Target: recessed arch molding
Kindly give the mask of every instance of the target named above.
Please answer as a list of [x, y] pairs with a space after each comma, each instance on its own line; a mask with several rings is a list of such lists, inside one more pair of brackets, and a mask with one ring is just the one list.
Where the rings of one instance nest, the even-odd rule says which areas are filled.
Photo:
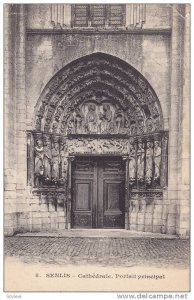
[[[75, 60], [56, 73], [43, 90], [37, 103], [34, 125], [34, 129], [40, 131], [54, 133], [70, 134], [83, 133], [97, 133], [101, 134], [112, 133], [117, 133], [133, 135], [145, 133], [155, 132], [163, 130], [163, 119], [161, 107], [158, 98], [156, 94], [148, 82], [140, 73], [127, 63], [113, 56], [101, 53], [95, 53]], [[92, 114], [97, 114], [97, 118], [100, 124], [104, 115], [108, 114], [112, 116], [111, 125], [109, 128], [93, 128], [93, 132], [87, 125], [87, 120], [88, 108]]]

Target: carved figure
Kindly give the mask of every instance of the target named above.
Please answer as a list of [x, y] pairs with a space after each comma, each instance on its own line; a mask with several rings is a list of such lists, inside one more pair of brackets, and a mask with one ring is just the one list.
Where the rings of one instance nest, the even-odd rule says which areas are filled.
[[145, 132], [144, 122], [143, 117], [139, 117], [141, 118], [138, 118], [138, 133], [140, 134]]
[[143, 145], [144, 144], [140, 142], [138, 145], [137, 156], [137, 178], [140, 183], [143, 183], [144, 179], [144, 167], [145, 151]]
[[54, 182], [58, 181], [59, 177], [59, 145], [57, 140], [54, 140], [52, 146], [51, 153], [52, 151], [52, 179]]
[[137, 127], [135, 122], [131, 122], [131, 135], [135, 135], [137, 132]]
[[44, 145], [44, 157], [43, 161], [44, 167], [44, 176], [46, 181], [50, 180], [51, 178], [51, 151], [50, 140], [46, 139], [45, 138]]
[[75, 130], [77, 134], [80, 134], [84, 132], [82, 132], [83, 130], [82, 126], [83, 124], [83, 120], [84, 118], [82, 113], [80, 109], [78, 107], [76, 111], [75, 124]]
[[52, 132], [55, 133], [56, 133], [58, 128], [59, 122], [59, 118], [56, 114], [55, 118], [55, 122], [54, 120], [52, 127]]
[[147, 132], [152, 132], [154, 129], [153, 123], [151, 118], [148, 118], [146, 121]]
[[160, 178], [160, 174], [161, 160], [161, 148], [159, 142], [160, 141], [155, 141], [154, 144], [154, 182], [159, 183]]
[[74, 118], [72, 110], [72, 107], [68, 107], [67, 110], [63, 116], [63, 118], [61, 124], [60, 132], [63, 133], [71, 134], [74, 133]]
[[60, 105], [57, 109], [57, 111], [55, 117], [55, 118], [58, 117], [58, 119], [59, 119], [63, 112], [63, 109]]
[[74, 118], [73, 114], [72, 114], [67, 121], [67, 134], [73, 134], [74, 132], [75, 125]]
[[35, 175], [35, 185], [38, 186], [39, 186], [40, 182], [39, 177], [43, 175], [44, 171], [43, 161], [44, 155], [44, 151], [43, 144], [41, 139], [39, 139], [36, 141], [35, 152], [35, 167], [34, 171]]
[[[121, 133], [123, 125], [123, 114], [121, 110], [121, 109], [118, 108], [115, 113], [115, 119], [116, 133]], [[126, 123], [125, 125], [127, 125]]]
[[100, 129], [101, 133], [108, 133], [112, 132], [113, 128], [113, 123], [111, 122], [112, 120], [112, 112], [110, 108], [110, 105], [106, 103], [107, 104], [103, 104], [102, 108], [103, 110], [104, 111], [99, 113], [100, 125]]
[[97, 131], [97, 120], [96, 107], [94, 103], [90, 103], [88, 106], [88, 112], [86, 116], [86, 127], [89, 133], [96, 133]]
[[161, 128], [160, 121], [159, 117], [157, 117], [153, 119], [153, 122], [155, 131], [162, 129]]
[[39, 109], [39, 115], [43, 116], [45, 112], [46, 104], [47, 103], [43, 102], [42, 103]]
[[129, 163], [129, 184], [132, 185], [135, 183], [136, 175], [136, 151], [135, 146], [134, 144], [130, 144], [130, 148]]
[[152, 144], [151, 142], [147, 142], [146, 159], [146, 172], [145, 177], [146, 183], [147, 185], [151, 185], [152, 180], [153, 164], [153, 153]]
[[66, 140], [61, 140], [60, 143], [60, 180], [65, 182], [66, 181], [67, 173], [67, 165], [68, 167], [67, 155], [68, 147], [65, 141]]

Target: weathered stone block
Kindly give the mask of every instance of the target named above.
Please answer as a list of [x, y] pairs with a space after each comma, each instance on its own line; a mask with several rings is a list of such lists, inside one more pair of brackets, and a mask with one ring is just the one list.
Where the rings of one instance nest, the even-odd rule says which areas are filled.
[[37, 232], [41, 231], [42, 227], [41, 228], [41, 223], [39, 224], [34, 224], [33, 222], [31, 230], [33, 232]]
[[167, 227], [175, 226], [176, 222], [176, 215], [172, 214], [168, 214], [167, 223]]
[[43, 230], [47, 231], [48, 229], [48, 231], [51, 230], [51, 224], [49, 223], [42, 223], [42, 230]]
[[58, 216], [57, 218], [57, 222], [60, 223], [60, 222], [64, 222], [65, 218], [64, 216]]
[[138, 224], [137, 226], [137, 230], [143, 232], [144, 230], [144, 225]]
[[149, 225], [145, 224], [144, 229], [145, 232], [152, 232], [152, 225]]
[[52, 220], [50, 226], [51, 224], [51, 230], [57, 230], [58, 228], [58, 223], [56, 222], [52, 222]]
[[163, 223], [161, 218], [154, 218], [153, 221], [153, 225], [156, 225], [161, 226]]
[[44, 218], [49, 218], [50, 214], [49, 212], [41, 211], [41, 217]]
[[7, 236], [12, 236], [13, 235], [15, 231], [13, 227], [14, 226], [4, 226], [4, 235]]
[[137, 223], [139, 224], [143, 224], [144, 222], [145, 215], [142, 213], [138, 213]]
[[151, 218], [145, 217], [145, 224], [148, 225], [152, 225], [153, 221], [153, 218]]
[[171, 226], [167, 226], [167, 228], [166, 233], [170, 235], [172, 235], [176, 234], [176, 230], [174, 226], [173, 227]]
[[46, 204], [41, 204], [40, 207], [40, 211], [43, 212], [48, 212], [48, 205]]
[[135, 231], [137, 230], [137, 225], [131, 224], [130, 225], [130, 230]]
[[40, 211], [40, 207], [39, 204], [32, 203], [30, 206], [31, 211], [34, 212], [39, 212]]
[[162, 226], [158, 225], [153, 225], [153, 233], [162, 233]]
[[54, 204], [50, 203], [49, 204], [49, 212], [55, 212], [55, 208]]
[[66, 212], [62, 211], [57, 211], [57, 215], [58, 217], [62, 217], [66, 216]]
[[130, 217], [130, 223], [132, 224], [136, 224], [137, 222], [137, 214], [131, 214]]
[[64, 222], [62, 223], [58, 223], [58, 229], [66, 229], [66, 223]]
[[46, 217], [42, 217], [41, 220], [42, 224], [50, 224], [50, 218]]

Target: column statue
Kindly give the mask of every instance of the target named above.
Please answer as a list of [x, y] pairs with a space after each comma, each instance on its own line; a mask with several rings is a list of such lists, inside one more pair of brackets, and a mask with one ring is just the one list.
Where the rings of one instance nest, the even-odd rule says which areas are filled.
[[138, 143], [137, 156], [137, 181], [138, 179], [139, 183], [143, 183], [144, 181], [144, 172], [145, 168], [144, 170], [145, 153], [144, 146], [142, 142], [140, 142]]
[[61, 139], [60, 142], [60, 181], [61, 183], [65, 183], [67, 179], [67, 170], [68, 164], [67, 155], [68, 147], [65, 139]]
[[43, 161], [44, 165], [44, 175], [45, 181], [47, 181], [51, 180], [51, 152], [50, 137], [45, 137], [44, 144], [44, 157]]
[[51, 154], [52, 152], [52, 180], [56, 183], [59, 179], [59, 147], [58, 140], [56, 139], [54, 139], [52, 145]]
[[161, 151], [162, 153], [159, 141], [155, 141], [154, 144], [154, 182], [159, 184], [160, 182], [160, 176], [161, 160]]
[[153, 155], [152, 142], [147, 142], [146, 157], [146, 169], [145, 180], [147, 185], [151, 185], [152, 181], [153, 164]]
[[134, 185], [136, 177], [136, 151], [135, 146], [134, 144], [130, 144], [130, 148], [129, 161], [129, 183], [131, 186]]
[[35, 186], [39, 186], [40, 184], [40, 177], [43, 176], [44, 170], [43, 160], [44, 156], [44, 151], [43, 144], [41, 139], [37, 139], [36, 142], [35, 149], [34, 147], [35, 155], [35, 167], [34, 171], [35, 177]]

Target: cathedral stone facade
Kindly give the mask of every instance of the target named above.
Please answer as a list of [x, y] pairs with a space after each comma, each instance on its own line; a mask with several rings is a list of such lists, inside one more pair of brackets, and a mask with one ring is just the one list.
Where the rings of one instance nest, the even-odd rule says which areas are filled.
[[190, 127], [189, 120], [190, 56], [190, 6], [186, 4], [95, 4], [5, 4], [4, 9], [4, 55], [5, 153], [4, 175], [5, 179], [4, 207], [5, 211], [4, 226], [6, 235], [12, 235], [18, 232], [28, 232], [66, 230], [73, 228], [122, 228], [127, 230], [189, 236], [189, 170], [190, 154], [189, 149]]

